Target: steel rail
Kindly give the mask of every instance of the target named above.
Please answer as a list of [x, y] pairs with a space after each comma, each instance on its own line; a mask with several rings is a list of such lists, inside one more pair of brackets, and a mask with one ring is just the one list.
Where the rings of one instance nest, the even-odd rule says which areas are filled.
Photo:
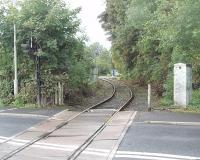
[[92, 143], [96, 136], [98, 136], [104, 129], [113, 119], [115, 116], [116, 115], [122, 110], [130, 104], [130, 103], [134, 98], [135, 97], [131, 89], [124, 83], [128, 88], [129, 89], [130, 97], [123, 105], [119, 107], [120, 108], [116, 110], [106, 122], [99, 127], [99, 129], [97, 129], [95, 133], [94, 133], [80, 146], [66, 159], [68, 160], [75, 160], [88, 146]]
[[[0, 160], [6, 160], [12, 157], [23, 150], [37, 142], [43, 139], [48, 137], [51, 134], [57, 130], [68, 124], [68, 123], [76, 118], [82, 114], [89, 111], [90, 110], [95, 108], [109, 101], [114, 97], [116, 92], [116, 88], [114, 84], [108, 80], [104, 79], [99, 79], [106, 82], [112, 86], [112, 92], [111, 96], [110, 96], [104, 100], [103, 100], [100, 102], [86, 109], [81, 112], [80, 112], [66, 121], [61, 123], [60, 124], [56, 126], [56, 128], [51, 131], [45, 133], [35, 139], [34, 139], [29, 142], [28, 142], [22, 146], [17, 148], [17, 149], [14, 150], [4, 156], [0, 158]], [[13, 138], [3, 143], [6, 143], [13, 140], [15, 138]]]

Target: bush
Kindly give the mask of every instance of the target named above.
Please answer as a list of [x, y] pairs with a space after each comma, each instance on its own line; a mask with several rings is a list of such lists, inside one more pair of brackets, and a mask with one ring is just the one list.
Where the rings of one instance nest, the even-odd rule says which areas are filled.
[[193, 90], [192, 96], [192, 100], [190, 104], [191, 106], [200, 108], [200, 89], [196, 90]]
[[167, 97], [163, 97], [162, 99], [161, 97], [160, 104], [162, 106], [166, 106], [167, 107], [168, 106], [172, 106], [173, 104], [173, 103], [172, 99], [170, 99]]
[[35, 103], [36, 101], [36, 94], [37, 96], [36, 91], [36, 86], [34, 81], [28, 81], [30, 82], [25, 82], [21, 87], [19, 94], [17, 98], [18, 99], [17, 101], [19, 100], [21, 103], [22, 101], [26, 104], [27, 103]]
[[4, 101], [0, 100], [0, 107], [4, 106], [3, 102]]
[[25, 105], [25, 101], [23, 100], [22, 96], [19, 95], [19, 96], [15, 98], [16, 99], [12, 102], [12, 106], [17, 107], [24, 107]]
[[7, 105], [11, 103], [12, 103], [12, 102], [14, 98], [13, 94], [10, 92], [13, 90], [12, 85], [13, 87], [12, 81], [2, 80], [1, 78], [0, 83], [0, 97], [1, 105]]

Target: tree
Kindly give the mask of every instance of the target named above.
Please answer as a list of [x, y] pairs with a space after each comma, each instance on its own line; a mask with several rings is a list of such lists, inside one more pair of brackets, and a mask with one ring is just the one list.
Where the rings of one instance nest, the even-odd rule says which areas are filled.
[[104, 75], [110, 73], [112, 68], [112, 60], [110, 52], [99, 43], [97, 42], [92, 44], [88, 47], [88, 52], [89, 52], [91, 56], [92, 54], [93, 68], [97, 67], [99, 71], [99, 74]]
[[[85, 50], [86, 46], [84, 37], [78, 36], [80, 21], [77, 17], [80, 9], [70, 10], [63, 0], [18, 0], [18, 10], [12, 6], [12, 0], [8, 0], [6, 1], [1, 1], [0, 8], [1, 15], [0, 26], [0, 56], [2, 57], [0, 65], [0, 69], [2, 74], [2, 79], [8, 83], [10, 87], [8, 87], [8, 92], [6, 92], [5, 84], [1, 84], [2, 92], [0, 93], [3, 100], [12, 92], [12, 85], [10, 85], [13, 79], [12, 72], [13, 28], [13, 21], [16, 20], [17, 32], [17, 38], [19, 69], [19, 76], [20, 92], [19, 96], [24, 102], [35, 103], [36, 96], [35, 85], [35, 61], [34, 57], [37, 55], [41, 59], [42, 91], [44, 96], [50, 101], [54, 98], [55, 90], [58, 82], [67, 84], [71, 84], [75, 74], [79, 71], [77, 68], [82, 69], [80, 74], [75, 75], [78, 82], [74, 87], [80, 88], [81, 85], [88, 83], [88, 79], [90, 72], [88, 71], [91, 65], [87, 56], [89, 56]], [[21, 44], [30, 43], [32, 39], [39, 47], [38, 51], [33, 54], [24, 54], [22, 51]]]
[[158, 96], [169, 94], [172, 99], [172, 72], [174, 63], [181, 62], [193, 64], [194, 81], [199, 82], [200, 73], [199, 58], [199, 23], [200, 23], [198, 19], [200, 10], [199, 6], [200, 2], [199, 1], [179, 0], [133, 0], [129, 1], [119, 0], [116, 1], [112, 0], [107, 0], [106, 10], [99, 16], [103, 28], [111, 35], [110, 39], [112, 42], [112, 53], [115, 65], [120, 72], [126, 77], [136, 81], [143, 85], [151, 82]]

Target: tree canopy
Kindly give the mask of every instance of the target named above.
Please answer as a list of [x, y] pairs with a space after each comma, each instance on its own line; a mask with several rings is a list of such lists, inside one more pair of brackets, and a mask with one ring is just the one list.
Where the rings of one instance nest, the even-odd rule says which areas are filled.
[[115, 67], [128, 78], [130, 78], [141, 84], [152, 83], [158, 95], [168, 94], [172, 97], [172, 93], [168, 93], [168, 91], [172, 92], [172, 78], [173, 64], [180, 62], [187, 63], [192, 63], [194, 75], [193, 81], [200, 82], [200, 58], [199, 60], [200, 52], [199, 48], [200, 36], [200, 27], [199, 23], [200, 7], [200, 1], [190, 0], [106, 0], [107, 4], [106, 9], [99, 17], [103, 27], [110, 36], [110, 40], [112, 41], [112, 51]]
[[42, 88], [43, 95], [50, 99], [53, 98], [56, 85], [58, 82], [62, 82], [73, 88], [80, 88], [88, 83], [92, 64], [89, 57], [92, 57], [86, 52], [85, 36], [77, 36], [80, 31], [79, 27], [80, 25], [80, 21], [77, 15], [81, 9], [75, 9], [73, 10], [68, 7], [63, 0], [18, 0], [16, 6], [13, 6], [12, 0], [5, 0], [0, 2], [0, 80], [0, 99], [6, 103], [11, 103], [13, 100], [13, 44], [13, 24], [16, 23], [17, 33], [17, 42], [18, 64], [19, 83], [20, 91], [19, 95], [23, 100], [30, 103], [34, 103], [36, 98], [35, 83], [35, 59], [29, 54], [25, 54], [20, 44], [29, 43], [31, 38], [35, 40], [39, 46], [38, 50], [35, 54], [41, 58], [41, 66]]

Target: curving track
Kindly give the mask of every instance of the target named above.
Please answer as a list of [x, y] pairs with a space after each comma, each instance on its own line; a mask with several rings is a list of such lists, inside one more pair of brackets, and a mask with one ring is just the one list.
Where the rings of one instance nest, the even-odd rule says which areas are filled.
[[[8, 147], [8, 151], [3, 154], [0, 154], [0, 160], [5, 160], [10, 159], [12, 160], [30, 159], [31, 153], [35, 159], [51, 159], [51, 154], [45, 158], [43, 157], [48, 154], [39, 151], [41, 150], [37, 148], [40, 144], [45, 145], [49, 143], [56, 145], [62, 144], [64, 146], [74, 146], [70, 150], [66, 152], [58, 153], [61, 159], [73, 160], [77, 158], [81, 152], [82, 153], [98, 134], [100, 134], [106, 126], [118, 112], [124, 109], [131, 101], [134, 97], [132, 91], [124, 84], [114, 81], [111, 80], [101, 79], [112, 85], [112, 95], [103, 101], [93, 106], [89, 107], [85, 110], [81, 112], [74, 114], [65, 120], [57, 124], [55, 128], [52, 129], [47, 132], [40, 132], [35, 138], [26, 140], [22, 142], [20, 141], [21, 145], [13, 147], [12, 143], [16, 142], [16, 136], [0, 144], [0, 149]], [[58, 158], [53, 157], [57, 160]], [[23, 133], [20, 134], [23, 135]]]

